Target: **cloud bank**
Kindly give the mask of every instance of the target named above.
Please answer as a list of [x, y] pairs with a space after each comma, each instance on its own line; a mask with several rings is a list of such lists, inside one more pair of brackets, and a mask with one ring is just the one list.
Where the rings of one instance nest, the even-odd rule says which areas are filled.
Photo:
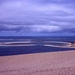
[[0, 32], [5, 31], [23, 32], [30, 32], [45, 33], [57, 33], [66, 32], [70, 32], [74, 33], [75, 32], [74, 28], [75, 30], [75, 7], [74, 9], [75, 5], [75, 1], [73, 0], [67, 0], [69, 1], [63, 0], [0, 0]]

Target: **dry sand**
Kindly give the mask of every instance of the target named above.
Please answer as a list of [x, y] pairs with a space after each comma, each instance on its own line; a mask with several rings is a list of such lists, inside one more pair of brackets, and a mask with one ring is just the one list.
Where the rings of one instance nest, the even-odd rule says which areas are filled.
[[68, 51], [56, 52], [44, 53], [30, 54], [18, 55], [10, 56], [6, 56], [0, 57], [0, 75], [75, 75], [75, 52], [73, 49], [72, 51]]

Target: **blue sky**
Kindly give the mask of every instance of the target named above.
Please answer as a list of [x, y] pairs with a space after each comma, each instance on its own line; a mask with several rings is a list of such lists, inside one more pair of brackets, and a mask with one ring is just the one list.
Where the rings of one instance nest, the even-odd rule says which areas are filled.
[[65, 36], [63, 35], [68, 36], [74, 36], [75, 34], [75, 24], [74, 26], [75, 22], [75, 0], [0, 0], [0, 36]]

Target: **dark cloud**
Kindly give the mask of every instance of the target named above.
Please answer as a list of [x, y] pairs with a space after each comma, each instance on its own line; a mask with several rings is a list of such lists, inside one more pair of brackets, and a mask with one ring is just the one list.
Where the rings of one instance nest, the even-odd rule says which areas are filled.
[[10, 26], [6, 25], [0, 25], [0, 31], [12, 31], [19, 32], [24, 29], [23, 28], [22, 26], [14, 26], [8, 25]]
[[73, 33], [75, 32], [74, 27], [75, 29], [75, 8], [74, 10], [75, 4], [74, 6], [75, 2], [74, 0], [67, 0], [69, 1], [63, 0], [0, 0], [0, 31], [8, 31], [23, 32], [34, 32], [43, 33], [47, 32], [45, 33], [50, 33], [55, 32], [53, 33], [62, 32], [73, 32]]

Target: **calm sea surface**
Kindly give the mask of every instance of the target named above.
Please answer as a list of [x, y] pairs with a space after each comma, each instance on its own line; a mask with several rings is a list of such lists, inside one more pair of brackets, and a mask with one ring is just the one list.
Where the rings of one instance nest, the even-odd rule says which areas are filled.
[[[49, 52], [62, 51], [71, 50], [75, 50], [75, 48], [64, 48], [52, 47], [44, 46], [44, 44], [60, 45], [65, 45], [64, 41], [65, 42], [75, 42], [75, 37], [70, 37], [66, 36], [68, 37], [0, 37], [0, 44], [3, 43], [8, 42], [13, 43], [14, 42], [18, 42], [18, 45], [20, 41], [21, 42], [24, 42], [22, 43], [19, 44], [22, 44], [25, 42], [25, 44], [34, 44], [34, 46], [6, 46], [4, 45], [5, 46], [0, 46], [0, 56], [14, 55], [20, 54], [24, 54], [37, 53]], [[59, 43], [59, 42], [63, 42], [64, 43]]]

